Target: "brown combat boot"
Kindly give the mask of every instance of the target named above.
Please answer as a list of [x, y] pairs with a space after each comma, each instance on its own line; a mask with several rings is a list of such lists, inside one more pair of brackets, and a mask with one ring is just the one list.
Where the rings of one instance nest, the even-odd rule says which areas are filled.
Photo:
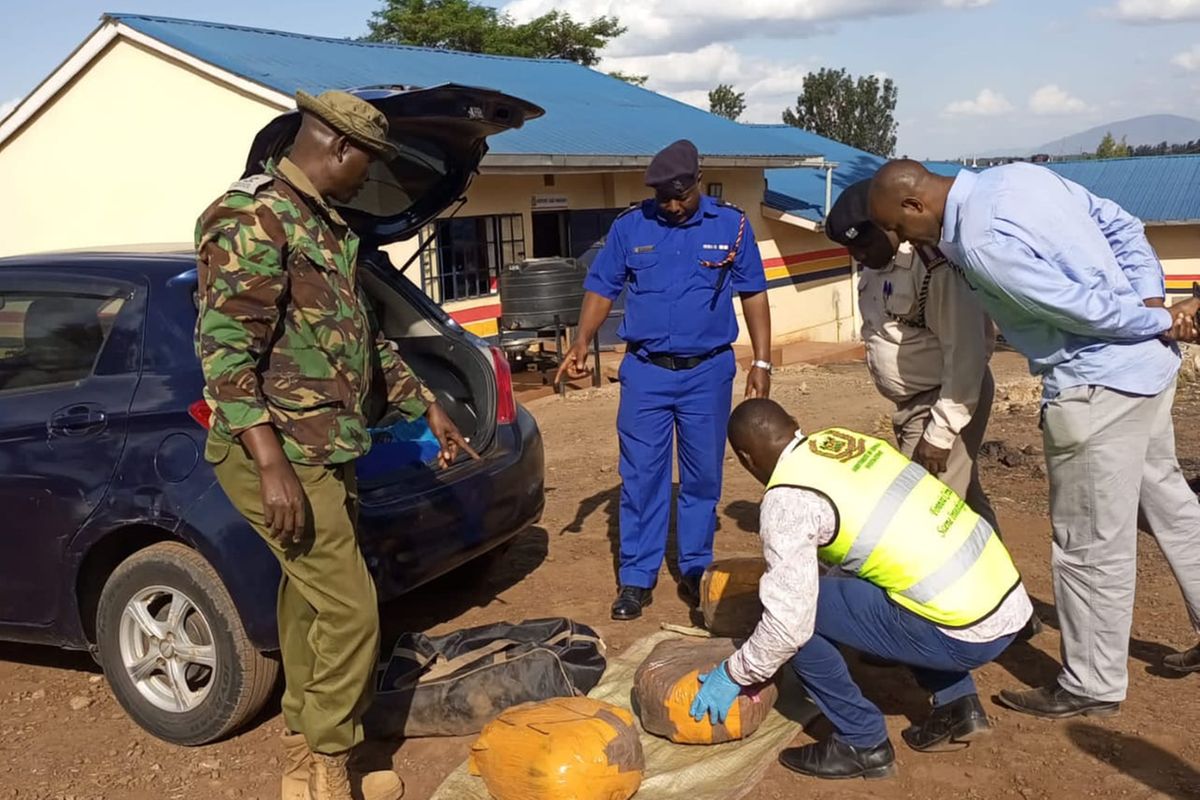
[[[365, 772], [358, 770], [347, 752], [331, 755], [309, 752], [308, 781], [304, 800], [376, 800], [399, 800], [403, 797], [405, 788], [403, 782], [397, 774], [389, 770]], [[354, 786], [358, 786], [358, 792], [352, 791]]]
[[311, 800], [353, 800], [349, 771], [349, 753], [327, 754], [312, 752], [311, 757], [308, 787]]
[[311, 760], [311, 756], [306, 739], [302, 734], [285, 731], [281, 737], [284, 748], [284, 768], [281, 786], [281, 800], [311, 800], [308, 785]]

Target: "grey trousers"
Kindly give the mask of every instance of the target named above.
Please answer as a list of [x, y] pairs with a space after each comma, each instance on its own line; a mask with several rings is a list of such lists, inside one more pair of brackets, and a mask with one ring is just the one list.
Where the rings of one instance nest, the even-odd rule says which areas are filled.
[[[956, 440], [951, 450], [946, 471], [937, 477], [966, 501], [967, 505], [995, 529], [999, 530], [994, 510], [980, 483], [977, 462], [978, 453], [986, 431], [994, 396], [994, 381], [989, 368], [985, 373], [975, 414]], [[939, 398], [939, 388], [915, 395], [897, 406], [892, 419], [894, 431], [899, 449], [905, 456], [911, 457], [929, 422], [932, 408]]]
[[1058, 683], [1070, 692], [1100, 701], [1123, 701], [1128, 685], [1127, 664], [1137, 568], [1137, 516], [1139, 505], [1182, 590], [1193, 626], [1200, 633], [1200, 505], [1184, 479], [1176, 457], [1172, 413], [1175, 383], [1153, 397], [1128, 395], [1098, 386], [1071, 386], [1043, 409], [1043, 435], [1050, 487], [1050, 508], [1053, 532], [1052, 567], [1056, 603], [1061, 624], [1063, 669]]

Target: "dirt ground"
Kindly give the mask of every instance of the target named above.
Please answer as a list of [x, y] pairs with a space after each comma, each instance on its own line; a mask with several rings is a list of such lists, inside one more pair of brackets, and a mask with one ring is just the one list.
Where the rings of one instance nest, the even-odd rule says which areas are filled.
[[[1045, 722], [1003, 711], [990, 699], [1002, 688], [1038, 685], [1054, 679], [1059, 645], [1049, 573], [1050, 532], [1035, 399], [1037, 394], [1019, 357], [1001, 352], [994, 363], [1000, 388], [988, 438], [1002, 443], [983, 464], [983, 476], [1011, 548], [1048, 629], [1030, 643], [1015, 644], [1000, 660], [977, 671], [980, 690], [997, 729], [995, 735], [955, 754], [922, 755], [904, 749], [898, 732], [926, 712], [927, 700], [905, 670], [852, 665], [864, 689], [885, 711], [899, 758], [900, 776], [889, 782], [826, 783], [800, 778], [773, 764], [749, 798], [1003, 798], [1200, 798], [1200, 746], [1195, 737], [1200, 676], [1173, 680], [1156, 673], [1162, 655], [1194, 644], [1182, 602], [1165, 561], [1148, 535], [1140, 541], [1137, 606], [1131, 651], [1129, 699], [1116, 719]], [[272, 710], [231, 740], [193, 750], [174, 747], [150, 738], [124, 716], [89, 657], [47, 649], [0, 645], [0, 800], [211, 800], [277, 797], [281, 720]], [[445, 579], [385, 608], [386, 633], [423, 629], [438, 632], [483, 623], [556, 614], [596, 626], [614, 654], [665, 622], [688, 623], [688, 614], [665, 567], [653, 607], [636, 623], [613, 623], [607, 617], [615, 585], [612, 563], [617, 533], [616, 388], [606, 387], [533, 403], [547, 446], [547, 509], [541, 525], [522, 534], [507, 559], [476, 586]], [[785, 368], [775, 379], [774, 394], [809, 430], [834, 423], [884, 434], [887, 410], [859, 363], [818, 368]], [[376, 755], [392, 759], [414, 800], [428, 797], [448, 772], [466, 757], [471, 739], [459, 738], [379, 744]], [[754, 528], [760, 490], [730, 457], [719, 516], [718, 555], [757, 552]], [[1176, 406], [1178, 448], [1189, 478], [1200, 472], [1200, 391], [1185, 387]], [[797, 745], [826, 734], [820, 728], [796, 734]]]

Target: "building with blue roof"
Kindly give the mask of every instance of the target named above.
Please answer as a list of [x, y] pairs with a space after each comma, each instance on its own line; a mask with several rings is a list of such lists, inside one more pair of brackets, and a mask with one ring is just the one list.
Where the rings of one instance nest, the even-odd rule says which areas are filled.
[[[785, 135], [776, 129], [742, 125], [568, 61], [493, 56], [384, 44], [149, 15], [113, 13], [0, 123], [0, 180], [23, 200], [0, 219], [0, 254], [189, 240], [199, 212], [241, 174], [253, 135], [280, 112], [294, 108], [294, 90], [457, 84], [483, 86], [523, 98], [545, 109], [544, 116], [495, 137], [460, 210], [431, 224], [413, 241], [395, 246], [394, 259], [403, 264], [422, 244], [430, 244], [409, 274], [464, 325], [485, 336], [496, 332], [499, 269], [517, 259], [546, 256], [594, 257], [614, 216], [649, 194], [641, 177], [655, 152], [678, 138], [691, 138], [702, 152], [705, 189], [747, 211], [767, 264], [778, 334], [823, 339], [850, 339], [854, 326], [848, 255], [816, 231], [765, 217], [766, 170], [797, 170], [816, 183], [825, 180], [816, 139]], [[70, 225], [62, 225], [64, 201], [70, 209]]]

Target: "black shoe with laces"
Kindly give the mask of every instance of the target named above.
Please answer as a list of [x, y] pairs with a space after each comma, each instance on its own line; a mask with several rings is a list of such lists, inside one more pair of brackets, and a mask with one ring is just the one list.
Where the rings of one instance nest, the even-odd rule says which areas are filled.
[[1003, 689], [999, 694], [998, 699], [1003, 706], [1019, 712], [1047, 719], [1062, 719], [1077, 716], [1107, 717], [1118, 715], [1120, 708], [1120, 701], [1101, 701], [1074, 694], [1056, 684], [1049, 687], [1017, 692]]
[[631, 586], [622, 586], [611, 608], [611, 617], [615, 620], [627, 621], [640, 618], [643, 608], [649, 606], [652, 601], [652, 590], [644, 588]]
[[914, 725], [902, 731], [902, 738], [909, 747], [919, 752], [939, 752], [966, 748], [971, 741], [991, 733], [991, 727], [984, 709], [977, 695], [972, 694], [933, 709], [929, 717], [921, 725]]
[[1173, 673], [1184, 674], [1200, 671], [1200, 643], [1196, 646], [1183, 652], [1165, 656], [1162, 661], [1162, 667]]

